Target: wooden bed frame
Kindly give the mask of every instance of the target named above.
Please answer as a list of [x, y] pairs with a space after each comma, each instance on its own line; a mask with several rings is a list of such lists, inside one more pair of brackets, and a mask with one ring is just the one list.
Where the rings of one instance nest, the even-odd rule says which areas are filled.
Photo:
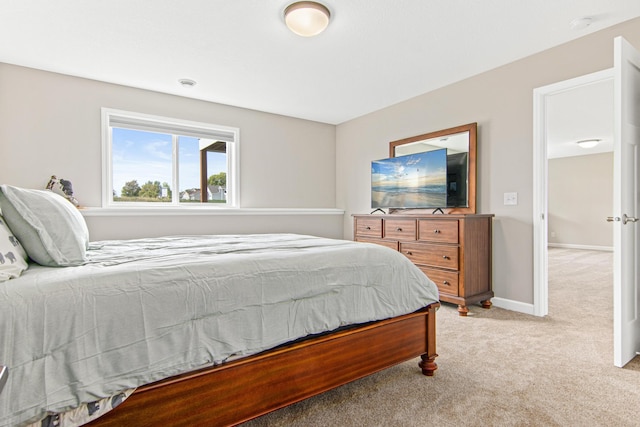
[[421, 356], [422, 360], [419, 365], [424, 375], [432, 376], [436, 368], [436, 311], [440, 304], [434, 303], [414, 313], [372, 323], [308, 339], [245, 358], [140, 387], [121, 405], [87, 426], [96, 427], [132, 425], [139, 426], [191, 426], [195, 425], [222, 426], [235, 425], [249, 420], [405, 361]]

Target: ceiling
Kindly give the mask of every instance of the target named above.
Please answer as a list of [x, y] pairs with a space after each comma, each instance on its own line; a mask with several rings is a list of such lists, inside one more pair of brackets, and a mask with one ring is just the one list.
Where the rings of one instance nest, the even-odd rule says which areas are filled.
[[[613, 79], [584, 85], [552, 95], [546, 97], [547, 153], [548, 158], [555, 158], [594, 154], [613, 151], [614, 113], [614, 92]], [[576, 142], [590, 139], [596, 139], [600, 140], [597, 146], [590, 148], [581, 148]]]
[[[322, 0], [332, 13], [331, 23], [325, 32], [314, 38], [303, 38], [292, 33], [284, 26], [283, 9], [294, 0], [121, 0], [98, 1], [76, 0], [0, 0], [0, 62], [13, 64], [332, 124], [338, 124], [566, 42], [640, 15], [640, 0], [395, 0]], [[580, 30], [571, 29], [569, 23], [579, 17], [592, 17], [592, 25]], [[177, 80], [187, 78], [198, 83], [193, 87], [183, 87]]]

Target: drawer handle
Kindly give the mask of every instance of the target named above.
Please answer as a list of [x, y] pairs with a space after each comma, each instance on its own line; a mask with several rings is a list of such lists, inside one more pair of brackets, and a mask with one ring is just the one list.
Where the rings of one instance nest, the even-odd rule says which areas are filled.
[[434, 233], [437, 234], [441, 233], [441, 231], [437, 229], [436, 230], [435, 228]]
[[450, 259], [451, 258], [446, 255], [442, 255], [444, 256], [442, 258], [446, 260]]
[[366, 226], [366, 230], [371, 230], [371, 227], [370, 226]]
[[398, 227], [397, 229], [396, 227], [396, 231], [402, 231], [402, 228]]
[[444, 282], [443, 280], [443, 285], [447, 285], [447, 286], [451, 284], [449, 282], [445, 280]]
[[407, 255], [412, 255], [414, 254], [410, 251], [407, 251]]

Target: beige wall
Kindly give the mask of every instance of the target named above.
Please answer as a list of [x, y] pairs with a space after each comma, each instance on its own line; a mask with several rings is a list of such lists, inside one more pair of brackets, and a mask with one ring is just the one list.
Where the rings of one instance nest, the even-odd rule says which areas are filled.
[[[0, 183], [33, 188], [43, 188], [52, 173], [73, 181], [75, 195], [84, 206], [97, 207], [101, 202], [101, 107], [105, 107], [236, 127], [240, 128], [241, 208], [335, 208], [335, 126], [127, 87], [0, 63]], [[342, 237], [342, 215], [294, 215], [230, 215], [141, 217], [121, 216], [87, 216], [92, 240], [101, 239], [189, 233], [217, 233], [294, 231], [336, 237]]]
[[[465, 80], [342, 124], [337, 127], [337, 207], [345, 209], [345, 237], [353, 236], [351, 213], [370, 213], [370, 160], [388, 156], [388, 142], [407, 137], [472, 122], [478, 122], [478, 213], [495, 213], [494, 230], [493, 286], [497, 297], [529, 304], [533, 304], [533, 169], [533, 149], [532, 145], [533, 123], [533, 89], [543, 86], [612, 67], [613, 63], [613, 38], [621, 34], [636, 47], [640, 47], [640, 19], [635, 19]], [[517, 192], [519, 205], [515, 206], [503, 206], [504, 192]]]
[[613, 225], [605, 221], [606, 217], [612, 215], [613, 203], [613, 153], [603, 153], [598, 154], [552, 159], [548, 161], [548, 243], [553, 244], [588, 246], [608, 248], [613, 248]]

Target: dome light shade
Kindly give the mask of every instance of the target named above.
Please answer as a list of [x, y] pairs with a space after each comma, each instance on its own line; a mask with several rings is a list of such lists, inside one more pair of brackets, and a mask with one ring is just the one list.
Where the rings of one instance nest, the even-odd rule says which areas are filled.
[[599, 139], [589, 139], [585, 140], [577, 141], [576, 144], [580, 146], [582, 148], [592, 148], [598, 145], [601, 140]]
[[321, 33], [329, 25], [330, 14], [329, 10], [323, 5], [319, 3], [311, 1], [301, 1], [290, 4], [284, 11], [285, 22], [288, 28], [294, 33], [304, 37], [311, 37]]

